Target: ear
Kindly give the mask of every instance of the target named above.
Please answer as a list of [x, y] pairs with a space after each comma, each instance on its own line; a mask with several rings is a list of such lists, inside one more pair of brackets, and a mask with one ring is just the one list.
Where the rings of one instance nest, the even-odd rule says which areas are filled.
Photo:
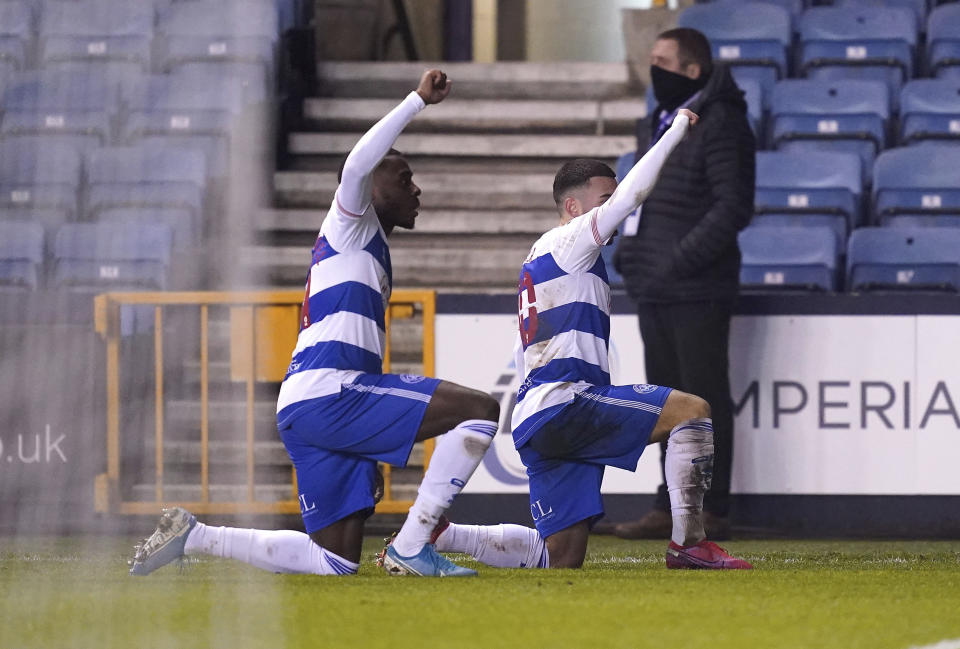
[[577, 199], [571, 196], [568, 196], [563, 203], [564, 212], [572, 217], [578, 217], [583, 213], [581, 204]]
[[690, 78], [695, 80], [699, 78], [701, 74], [701, 67], [699, 63], [689, 63], [686, 67], [684, 71], [684, 75]]

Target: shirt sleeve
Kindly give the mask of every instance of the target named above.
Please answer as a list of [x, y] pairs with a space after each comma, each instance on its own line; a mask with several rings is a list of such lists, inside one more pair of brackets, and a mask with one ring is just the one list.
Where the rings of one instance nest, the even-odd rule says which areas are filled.
[[667, 159], [686, 134], [689, 127], [689, 118], [681, 112], [675, 117], [671, 126], [661, 138], [634, 166], [607, 201], [598, 208], [591, 231], [595, 238], [595, 244], [600, 247], [614, 234], [621, 223], [643, 203], [654, 188]]
[[360, 227], [372, 199], [372, 177], [374, 171], [389, 151], [404, 128], [426, 106], [421, 97], [415, 92], [411, 92], [400, 104], [368, 130], [352, 149], [344, 164], [340, 184], [337, 189], [332, 207], [327, 217], [327, 221], [331, 221], [329, 228], [330, 232], [349, 238], [349, 230]]
[[582, 271], [590, 268], [596, 261], [601, 249], [613, 235], [624, 220], [633, 213], [652, 191], [667, 159], [685, 135], [689, 126], [689, 119], [680, 113], [662, 138], [635, 165], [605, 203], [564, 225], [553, 252], [558, 264], [568, 272]]

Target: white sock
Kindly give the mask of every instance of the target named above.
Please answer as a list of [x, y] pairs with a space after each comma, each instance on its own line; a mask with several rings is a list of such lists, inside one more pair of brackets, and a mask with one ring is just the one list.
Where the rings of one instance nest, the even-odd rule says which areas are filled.
[[671, 506], [673, 521], [671, 540], [681, 546], [693, 545], [703, 540], [705, 536], [702, 520], [702, 510], [704, 495], [711, 483], [714, 452], [712, 420], [708, 418], [687, 420], [675, 427], [670, 433], [666, 454], [665, 471]]
[[549, 568], [549, 555], [544, 541], [536, 529], [514, 524], [502, 524], [485, 526], [455, 524], [451, 523], [437, 539], [436, 547], [439, 552], [456, 552], [470, 555], [478, 561], [490, 566], [504, 568]]
[[418, 554], [429, 540], [431, 534], [441, 515], [450, 505], [477, 468], [497, 431], [497, 422], [485, 420], [467, 420], [438, 438], [427, 470], [418, 490], [418, 495], [401, 529], [393, 542], [394, 550], [402, 556], [409, 557]]
[[324, 549], [312, 541], [308, 534], [290, 530], [270, 531], [244, 528], [212, 527], [198, 522], [187, 538], [184, 551], [186, 555], [204, 554], [238, 560], [262, 569], [278, 573], [332, 575], [356, 574], [359, 565]]

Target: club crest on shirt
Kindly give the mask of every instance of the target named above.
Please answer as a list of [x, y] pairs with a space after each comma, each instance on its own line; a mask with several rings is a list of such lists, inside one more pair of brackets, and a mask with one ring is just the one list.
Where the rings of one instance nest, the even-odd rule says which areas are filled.
[[640, 394], [645, 394], [650, 393], [656, 390], [658, 386], [650, 384], [637, 384], [633, 385], [634, 392], [635, 391]]
[[402, 374], [399, 379], [405, 383], [414, 384], [422, 382], [426, 377], [418, 375], [408, 374]]

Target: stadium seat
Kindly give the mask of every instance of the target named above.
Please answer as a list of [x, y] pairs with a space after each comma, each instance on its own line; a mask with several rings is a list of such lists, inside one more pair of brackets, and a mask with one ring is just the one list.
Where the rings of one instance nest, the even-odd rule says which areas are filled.
[[9, 112], [34, 113], [52, 112], [56, 114], [89, 112], [107, 114], [113, 116], [119, 112], [119, 100], [122, 86], [119, 79], [100, 71], [78, 68], [70, 68], [28, 73], [18, 76], [7, 86], [3, 100], [4, 109]]
[[927, 62], [929, 71], [938, 78], [945, 77], [955, 78], [960, 77], [960, 4], [952, 3], [936, 7], [929, 15], [927, 25], [927, 39], [928, 47]]
[[112, 223], [138, 225], [143, 224], [162, 224], [168, 226], [173, 233], [172, 246], [175, 251], [187, 250], [198, 245], [200, 240], [200, 232], [199, 221], [188, 211], [176, 208], [164, 208], [148, 207], [144, 208], [130, 207], [109, 207], [101, 210], [98, 214], [97, 223]]
[[99, 214], [111, 208], [159, 208], [180, 210], [184, 215], [184, 221], [196, 223], [204, 212], [206, 180], [206, 166], [203, 154], [199, 152], [156, 147], [139, 146], [107, 148], [94, 151], [87, 155], [88, 189], [86, 215], [92, 219], [98, 218]]
[[0, 143], [0, 209], [16, 211], [23, 215], [42, 214], [53, 222], [67, 221], [76, 215], [79, 189], [81, 182], [81, 159], [79, 153], [72, 147], [66, 145], [51, 143], [41, 146], [28, 142], [12, 141]]
[[891, 92], [891, 99], [896, 99], [903, 82], [913, 76], [913, 64], [917, 39], [917, 22], [913, 10], [904, 8], [848, 7], [815, 7], [806, 11], [801, 18], [800, 29], [801, 38], [799, 62], [803, 75], [809, 78], [830, 80], [845, 79], [877, 80], [886, 82]]
[[940, 224], [951, 221], [960, 225], [960, 147], [944, 145], [925, 144], [885, 151], [878, 157], [873, 173], [873, 207], [877, 223], [886, 223], [904, 216], [915, 216], [914, 222], [925, 221], [932, 224]]
[[955, 79], [922, 79], [912, 81], [906, 84], [901, 94], [900, 143], [909, 144], [926, 140], [951, 140], [960, 141], [960, 76]]
[[926, 30], [925, 22], [927, 15], [927, 0], [840, 0], [835, 3], [835, 6], [858, 9], [877, 8], [903, 8], [908, 9], [913, 12], [920, 30]]
[[761, 2], [775, 5], [787, 11], [791, 17], [792, 21], [796, 21], [802, 13], [804, 9], [804, 0], [718, 0], [719, 2], [736, 3], [741, 3], [745, 1], [752, 2]]
[[[213, 70], [151, 76], [127, 101], [130, 114], [120, 131], [120, 143], [128, 145], [145, 145], [184, 146], [202, 151], [207, 162], [208, 175], [212, 178], [224, 178], [228, 175], [231, 134], [234, 121], [255, 94], [240, 81], [211, 74]], [[258, 95], [263, 98], [262, 85]]]
[[66, 224], [57, 232], [54, 243], [54, 257], [55, 261], [52, 283], [54, 287], [86, 290], [121, 289], [166, 289], [172, 243], [172, 233], [169, 227], [164, 225], [98, 224]]
[[748, 290], [754, 289], [771, 290], [793, 289], [835, 291], [838, 287], [837, 273], [839, 252], [834, 234], [830, 228], [821, 226], [750, 226], [739, 234], [739, 243], [742, 255], [740, 282], [742, 288]]
[[0, 2], [0, 70], [6, 74], [25, 69], [27, 62], [27, 57], [32, 38], [32, 12], [30, 6], [24, 2]]
[[277, 7], [272, 3], [241, 0], [233, 1], [198, 0], [193, 2], [174, 3], [158, 25], [158, 31], [163, 37], [163, 53], [161, 63], [163, 70], [171, 70], [188, 63], [226, 63], [261, 67], [272, 77], [276, 41], [279, 33]]
[[836, 151], [855, 152], [861, 157], [866, 181], [876, 153], [887, 145], [887, 122], [889, 118], [887, 86], [878, 81], [861, 81], [829, 82], [813, 80], [784, 80], [775, 86], [771, 103], [771, 144], [779, 150], [791, 151], [817, 149]]
[[856, 154], [812, 151], [803, 153], [758, 152], [756, 162], [756, 184], [754, 225], [828, 226], [834, 234], [840, 250], [844, 246], [848, 232], [860, 222], [861, 205], [861, 161]]
[[960, 228], [880, 228], [860, 228], [851, 235], [847, 259], [848, 288], [853, 291], [892, 290], [931, 290], [957, 292], [960, 288]]
[[76, 0], [69, 2], [45, 3], [40, 28], [40, 63], [44, 67], [81, 62], [97, 66], [127, 66], [139, 71], [147, 71], [150, 66], [151, 43], [155, 15], [153, 5], [145, 2], [118, 2], [114, 0]]
[[112, 136], [113, 127], [109, 114], [90, 111], [78, 112], [59, 112], [55, 111], [33, 112], [17, 112], [11, 111], [4, 114], [0, 126], [0, 137], [5, 141], [16, 140], [31, 141], [39, 137], [38, 147], [53, 142], [62, 143], [83, 151], [109, 144]]
[[44, 228], [37, 223], [11, 222], [0, 221], [0, 290], [36, 290], [40, 282], [40, 271], [44, 258]]
[[710, 41], [714, 57], [754, 78], [768, 90], [777, 79], [786, 77], [788, 70], [787, 51], [792, 41], [792, 31], [790, 15], [786, 10], [774, 4], [759, 2], [725, 2], [694, 5], [684, 10], [678, 18], [677, 26], [697, 29], [706, 35]]

